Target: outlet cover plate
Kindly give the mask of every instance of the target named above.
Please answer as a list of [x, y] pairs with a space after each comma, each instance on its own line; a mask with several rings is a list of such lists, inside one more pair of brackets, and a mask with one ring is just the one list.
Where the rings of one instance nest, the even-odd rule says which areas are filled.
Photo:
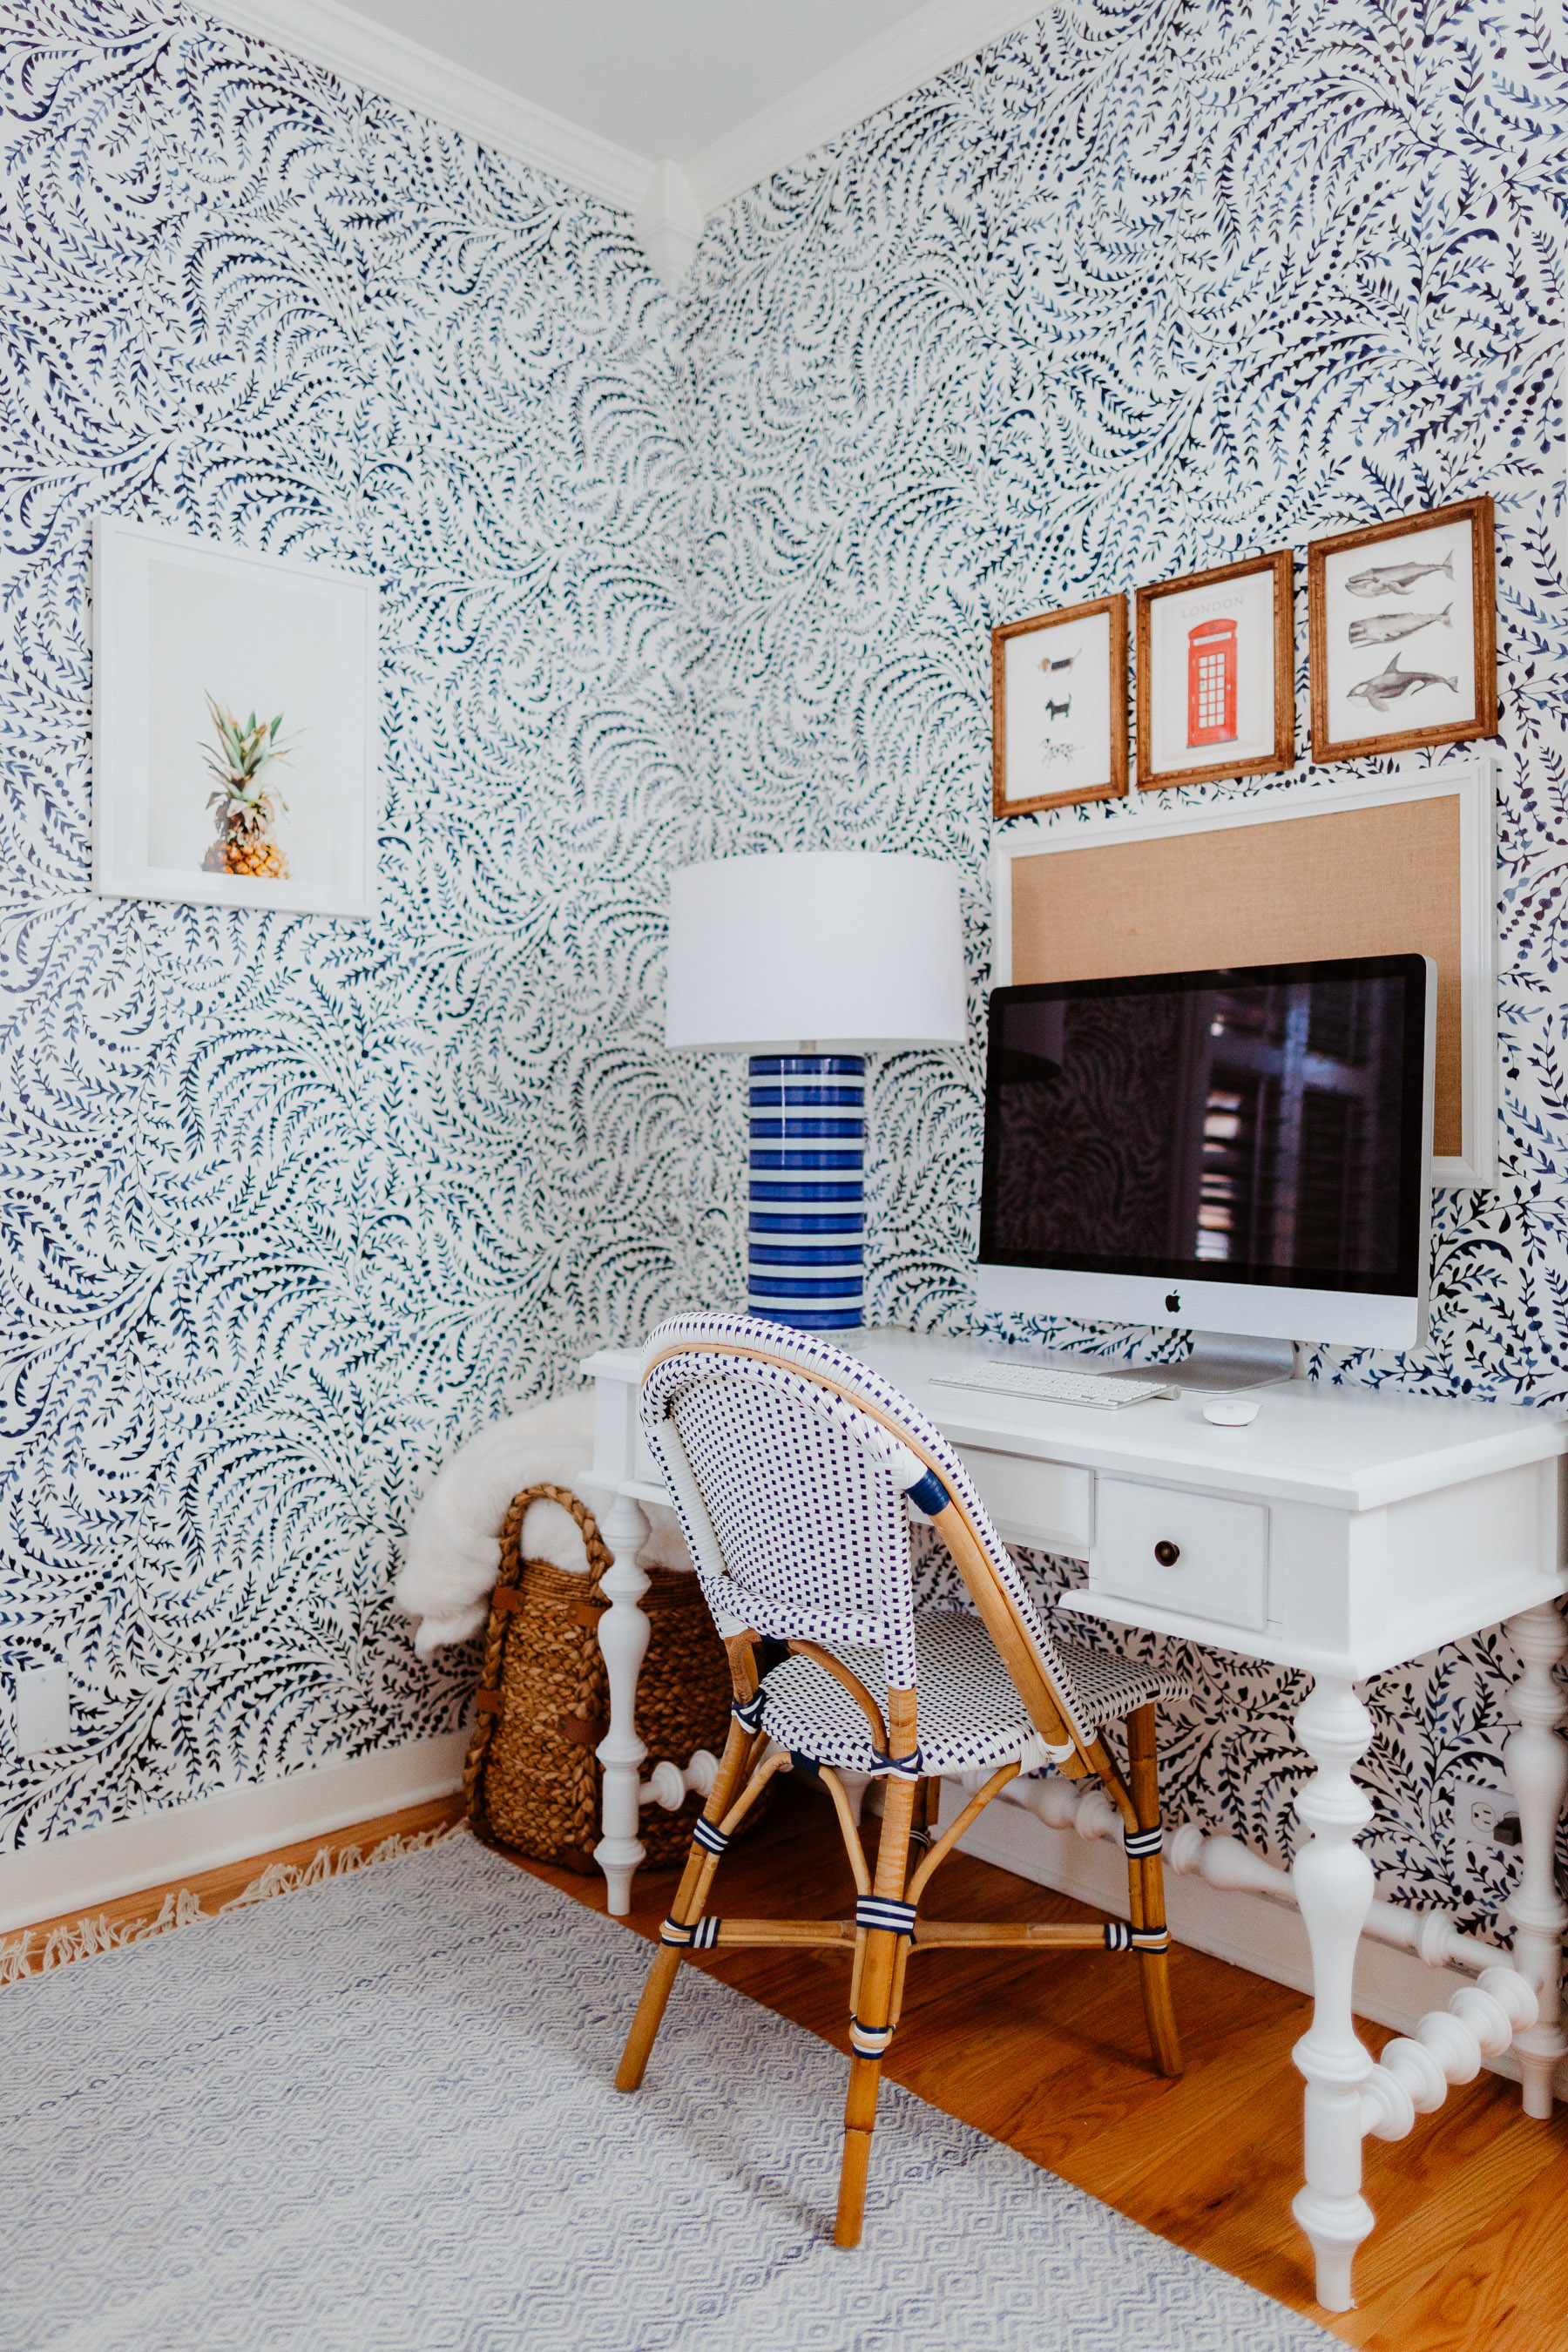
[[14, 1725], [16, 1748], [21, 1755], [35, 1755], [68, 1743], [70, 1738], [69, 1698], [67, 1668], [62, 1663], [16, 1673], [15, 1686]]
[[1496, 1823], [1518, 1813], [1517, 1801], [1509, 1790], [1463, 1783], [1455, 1787], [1453, 1811], [1454, 1836], [1457, 1849], [1479, 1860], [1509, 1854], [1517, 1850], [1496, 1839]]

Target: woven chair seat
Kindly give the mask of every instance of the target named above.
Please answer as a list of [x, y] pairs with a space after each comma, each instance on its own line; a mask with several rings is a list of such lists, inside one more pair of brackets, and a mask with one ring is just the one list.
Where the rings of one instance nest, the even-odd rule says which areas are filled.
[[[957, 1453], [905, 1396], [827, 1341], [747, 1318], [694, 1312], [662, 1324], [648, 1342], [640, 1385], [639, 1426], [674, 1499], [732, 1675], [731, 1728], [616, 2074], [620, 2090], [639, 2086], [680, 1962], [727, 1947], [836, 1949], [849, 1958], [850, 2060], [835, 2243], [847, 2247], [860, 2239], [880, 2070], [900, 2022], [910, 1960], [976, 1948], [1136, 1954], [1150, 2045], [1163, 2074], [1181, 2072], [1180, 2041], [1170, 1993], [1154, 1702], [1183, 1688], [1156, 1666], [1054, 1635]], [[1120, 1823], [1128, 1884], [1126, 1919], [982, 1922], [933, 1918], [923, 1907], [930, 1879], [1014, 1775], [1052, 1764], [1075, 1778], [1096, 1775]], [[714, 1873], [774, 1775], [821, 1767], [857, 1891], [854, 1919], [731, 1918], [710, 1907]], [[948, 1550], [973, 1611], [917, 1604], [911, 1520], [927, 1522]], [[883, 1796], [875, 1854], [868, 1853], [838, 1771], [880, 1781]], [[941, 1827], [942, 1777], [961, 1780], [969, 1801]], [[1101, 1732], [1114, 1717], [1124, 1723], [1125, 1769]]]
[[[1037, 1735], [1021, 1698], [983, 1624], [973, 1616], [958, 1612], [921, 1617], [914, 1627], [921, 1759], [928, 1773], [957, 1773], [1016, 1759]], [[782, 1746], [837, 1769], [870, 1776], [878, 1764], [866, 1717], [849, 1692], [810, 1657], [795, 1655], [765, 1675], [764, 1727]], [[1057, 1643], [1094, 1725], [1121, 1717], [1151, 1698], [1180, 1695], [1184, 1686], [1157, 1669], [1089, 1651], [1078, 1643]], [[879, 1648], [842, 1643], [823, 1643], [879, 1701], [887, 1686], [886, 1666]]]

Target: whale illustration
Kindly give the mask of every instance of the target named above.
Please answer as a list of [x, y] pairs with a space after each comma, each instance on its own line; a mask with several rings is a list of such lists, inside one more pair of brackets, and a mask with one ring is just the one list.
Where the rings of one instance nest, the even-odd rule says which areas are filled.
[[1440, 563], [1417, 563], [1407, 562], [1399, 565], [1373, 567], [1351, 576], [1344, 584], [1349, 593], [1363, 597], [1372, 597], [1388, 593], [1407, 593], [1417, 581], [1434, 572], [1444, 573], [1451, 582], [1454, 578], [1453, 561], [1451, 554]]
[[1380, 676], [1363, 681], [1348, 689], [1350, 698], [1364, 698], [1376, 711], [1383, 712], [1394, 703], [1427, 686], [1443, 683], [1450, 691], [1458, 693], [1458, 681], [1434, 673], [1401, 669], [1396, 652]]
[[1383, 614], [1352, 622], [1349, 631], [1349, 643], [1357, 646], [1402, 639], [1434, 623], [1451, 626], [1451, 604], [1440, 613]]

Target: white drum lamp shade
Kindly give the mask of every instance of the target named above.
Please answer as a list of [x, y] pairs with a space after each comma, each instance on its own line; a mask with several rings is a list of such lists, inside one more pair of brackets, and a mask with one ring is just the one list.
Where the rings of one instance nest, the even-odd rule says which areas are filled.
[[673, 876], [666, 1041], [675, 1049], [748, 1052], [750, 1064], [748, 1312], [799, 1329], [844, 1329], [861, 1323], [864, 1290], [864, 1050], [962, 1045], [967, 1034], [959, 868], [921, 857], [823, 852], [737, 857], [682, 868]]
[[672, 877], [666, 1043], [675, 1050], [723, 1050], [762, 1054], [834, 1046], [848, 1052], [964, 1044], [967, 1027], [959, 867], [932, 859], [861, 852], [807, 852], [719, 859], [679, 869]]

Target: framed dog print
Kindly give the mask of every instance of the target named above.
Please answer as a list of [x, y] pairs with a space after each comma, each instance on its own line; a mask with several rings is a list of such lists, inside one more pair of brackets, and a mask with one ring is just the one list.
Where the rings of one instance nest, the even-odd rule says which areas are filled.
[[993, 810], [996, 819], [1071, 803], [1125, 796], [1128, 789], [1126, 600], [1118, 593], [993, 629]]
[[1498, 703], [1492, 499], [1485, 496], [1435, 510], [1321, 539], [1308, 547], [1312, 757], [1319, 763], [1489, 737], [1498, 731]]
[[1292, 553], [1289, 549], [1136, 590], [1137, 782], [1141, 791], [1157, 790], [1292, 768], [1295, 763], [1293, 579]]

